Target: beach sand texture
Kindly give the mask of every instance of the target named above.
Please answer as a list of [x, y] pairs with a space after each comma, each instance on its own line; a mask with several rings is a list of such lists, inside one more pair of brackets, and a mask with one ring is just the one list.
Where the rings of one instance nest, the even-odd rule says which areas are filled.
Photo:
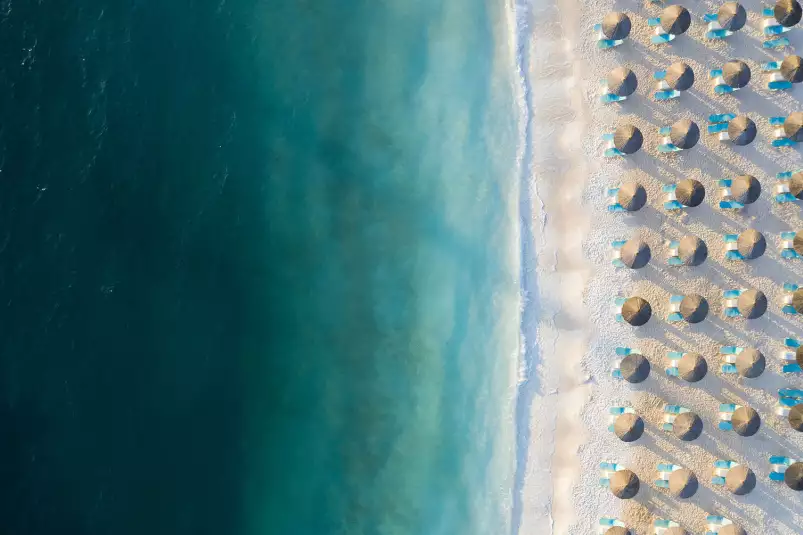
[[[677, 521], [691, 533], [706, 533], [706, 514], [722, 515], [742, 525], [751, 534], [799, 535], [803, 525], [803, 495], [769, 480], [771, 454], [803, 458], [803, 434], [793, 432], [784, 418], [774, 415], [779, 387], [803, 388], [803, 375], [781, 375], [783, 338], [803, 338], [802, 319], [781, 313], [782, 286], [786, 281], [803, 285], [803, 261], [780, 258], [780, 232], [803, 229], [799, 203], [774, 203], [775, 173], [802, 168], [800, 148], [772, 148], [768, 118], [803, 110], [803, 86], [787, 92], [769, 92], [760, 63], [781, 59], [803, 45], [803, 26], [786, 33], [793, 46], [776, 52], [762, 49], [760, 1], [742, 2], [748, 13], [748, 25], [725, 41], [706, 41], [703, 14], [717, 10], [719, 2], [682, 3], [693, 14], [691, 30], [668, 45], [651, 45], [647, 18], [658, 16], [664, 6], [632, 0], [535, 1], [530, 13], [534, 38], [530, 53], [531, 104], [535, 129], [533, 144], [534, 216], [544, 238], [536, 246], [539, 305], [538, 325], [526, 326], [537, 334], [539, 392], [532, 413], [532, 441], [524, 497], [523, 533], [594, 534], [601, 516], [619, 517], [636, 534], [653, 534], [652, 522], [658, 517]], [[758, 125], [757, 139], [745, 148], [722, 142], [704, 133], [709, 113], [747, 114]], [[757, 379], [743, 379], [721, 373], [720, 345], [755, 346], [767, 356], [767, 370]], [[760, 200], [740, 211], [720, 210], [717, 180], [747, 174], [757, 177], [763, 187]], [[677, 100], [655, 102], [652, 74], [681, 59], [694, 68], [696, 84]], [[724, 319], [722, 291], [736, 288], [760, 288], [770, 302], [767, 313], [757, 320]], [[747, 464], [757, 475], [755, 491], [739, 498], [710, 483], [715, 459], [728, 459]], [[633, 469], [643, 482], [637, 498], [622, 503], [598, 485], [600, 461], [614, 461]], [[695, 471], [701, 486], [695, 497], [682, 501], [654, 486], [657, 462], [675, 463]], [[686, 444], [660, 429], [663, 404], [680, 404], [697, 412], [705, 423], [702, 437]], [[763, 420], [759, 433], [749, 439], [717, 429], [719, 404], [731, 402], [756, 408]], [[766, 254], [749, 262], [724, 260], [723, 234], [757, 228], [767, 239]], [[634, 24], [630, 38], [614, 50], [597, 50], [593, 27], [608, 11], [626, 11]], [[625, 159], [604, 159], [602, 135], [627, 122], [637, 125], [645, 136], [643, 150]], [[701, 127], [700, 143], [688, 152], [659, 154], [659, 128], [688, 117]], [[677, 213], [664, 211], [662, 186], [689, 177], [701, 181], [707, 193], [702, 205]], [[739, 58], [752, 67], [751, 84], [734, 95], [716, 96], [707, 71]], [[650, 360], [653, 372], [644, 383], [633, 385], [610, 377], [618, 346], [635, 348]], [[632, 405], [645, 420], [646, 430], [642, 439], [627, 445], [607, 430], [609, 406]], [[609, 214], [605, 189], [633, 179], [645, 185], [648, 205], [633, 214]], [[699, 352], [707, 359], [709, 374], [693, 385], [665, 375], [667, 351]], [[622, 103], [600, 104], [600, 79], [622, 64], [638, 74], [638, 91]], [[667, 323], [670, 295], [699, 293], [708, 300], [711, 309], [704, 323]], [[650, 245], [653, 260], [642, 270], [613, 267], [610, 241], [640, 237]], [[708, 260], [699, 267], [668, 267], [667, 241], [695, 235], [707, 243]], [[614, 320], [613, 298], [638, 294], [652, 303], [653, 318], [638, 329]]]

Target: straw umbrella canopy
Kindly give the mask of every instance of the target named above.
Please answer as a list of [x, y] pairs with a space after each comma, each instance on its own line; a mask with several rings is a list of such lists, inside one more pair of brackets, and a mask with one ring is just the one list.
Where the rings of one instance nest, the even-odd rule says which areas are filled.
[[792, 489], [798, 491], [803, 490], [803, 462], [798, 461], [789, 466], [785, 471], [784, 478], [785, 483]]
[[634, 384], [643, 382], [649, 375], [651, 367], [649, 362], [643, 355], [632, 353], [622, 359], [620, 363], [620, 371], [623, 379], [628, 382]]
[[734, 199], [741, 204], [745, 205], [753, 203], [759, 198], [761, 191], [761, 184], [756, 178], [750, 175], [741, 175], [733, 179], [731, 185], [731, 194]]
[[625, 154], [633, 154], [642, 148], [643, 141], [643, 136], [639, 129], [633, 125], [627, 124], [618, 127], [614, 134], [614, 146], [620, 151]]
[[761, 423], [760, 415], [752, 408], [743, 406], [736, 409], [733, 414], [731, 421], [734, 431], [741, 436], [752, 436], [759, 430]]
[[795, 354], [796, 358], [796, 363], [803, 368], [803, 347], [798, 347], [796, 350]]
[[620, 187], [617, 193], [617, 202], [627, 211], [631, 212], [640, 210], [646, 203], [647, 197], [646, 190], [640, 183], [634, 182], [624, 184]]
[[641, 417], [632, 413], [623, 413], [617, 417], [614, 423], [614, 432], [618, 438], [624, 442], [632, 442], [638, 440], [642, 435], [644, 431], [644, 423]]
[[663, 533], [663, 535], [688, 535], [688, 532], [683, 528], [679, 526], [672, 526], [674, 527], [667, 528]]
[[689, 11], [685, 7], [678, 5], [671, 5], [664, 9], [660, 17], [660, 24], [662, 28], [667, 34], [678, 35], [685, 33], [691, 25], [691, 19]]
[[609, 528], [609, 529], [605, 531], [604, 535], [631, 535], [631, 532], [627, 529], [623, 527], [619, 526], [614, 526]]
[[707, 300], [699, 294], [692, 294], [684, 296], [684, 297], [680, 304], [680, 313], [684, 320], [693, 324], [702, 322], [706, 317], [709, 310], [709, 306]]
[[803, 255], [803, 231], [797, 231], [793, 239], [793, 248], [798, 254]]
[[718, 535], [747, 535], [747, 533], [744, 529], [739, 526], [735, 524], [729, 524], [724, 526], [719, 529]]
[[690, 207], [695, 207], [701, 204], [705, 196], [705, 187], [697, 180], [688, 178], [680, 181], [676, 184], [675, 194], [676, 198], [683, 206]]
[[722, 28], [731, 31], [737, 31], [745, 25], [747, 18], [747, 13], [743, 6], [737, 2], [731, 1], [732, 2], [727, 2], [720, 7], [717, 14], [717, 21]]
[[789, 82], [796, 83], [803, 81], [803, 58], [796, 55], [789, 55], [781, 62], [780, 71], [783, 77]]
[[803, 141], [803, 112], [792, 112], [785, 120], [783, 124], [784, 133], [789, 138], [796, 142], [800, 142]]
[[700, 131], [698, 126], [695, 122], [688, 119], [681, 119], [673, 124], [670, 130], [670, 141], [677, 147], [683, 149], [689, 149], [693, 147], [698, 143], [700, 135]]
[[742, 316], [748, 319], [755, 319], [760, 317], [766, 312], [767, 306], [767, 299], [764, 293], [758, 290], [751, 289], [741, 292], [737, 300], [737, 307]]
[[701, 264], [706, 260], [708, 251], [705, 242], [695, 236], [687, 235], [682, 238], [679, 242], [678, 251], [678, 255], [684, 265], [691, 266], [697, 266]]
[[800, 403], [791, 408], [790, 412], [788, 416], [788, 420], [792, 429], [799, 432], [803, 432], [803, 403]]
[[755, 139], [757, 132], [757, 128], [754, 122], [749, 117], [741, 115], [735, 118], [728, 123], [728, 135], [730, 140], [735, 144], [741, 146], [748, 145]]
[[620, 249], [620, 257], [623, 263], [628, 267], [632, 269], [638, 269], [642, 268], [648, 264], [651, 257], [651, 252], [647, 243], [639, 239], [634, 238], [627, 241]]
[[625, 13], [619, 12], [610, 12], [603, 17], [602, 26], [603, 35], [608, 39], [617, 40], [622, 40], [628, 37], [631, 30], [631, 22], [629, 17]]
[[756, 484], [756, 480], [754, 472], [746, 466], [742, 465], [737, 465], [730, 469], [726, 476], [726, 481], [725, 485], [728, 490], [734, 494], [739, 496], [747, 494], [753, 490]]
[[795, 172], [792, 176], [789, 182], [790, 193], [798, 199], [803, 200], [803, 172]]
[[628, 97], [636, 91], [638, 83], [635, 73], [631, 69], [621, 66], [612, 70], [607, 77], [607, 85], [610, 92], [621, 97]]
[[734, 88], [741, 88], [746, 86], [749, 82], [751, 78], [751, 71], [749, 67], [744, 61], [738, 60], [732, 60], [725, 63], [722, 70], [722, 77], [727, 85]]
[[796, 312], [803, 315], [803, 289], [799, 288], [792, 293], [792, 305]]
[[698, 489], [698, 480], [694, 473], [690, 470], [683, 468], [671, 473], [669, 477], [669, 490], [672, 495], [679, 498], [686, 499], [694, 495]]
[[673, 423], [673, 432], [678, 439], [685, 441], [692, 441], [698, 438], [701, 434], [703, 430], [703, 423], [701, 419], [696, 413], [690, 412], [678, 414]]
[[684, 62], [676, 62], [671, 64], [667, 70], [664, 80], [672, 90], [683, 91], [687, 90], [693, 85], [695, 78], [693, 70], [689, 65]]
[[629, 324], [633, 326], [642, 326], [648, 322], [652, 313], [650, 304], [644, 299], [640, 297], [630, 297], [625, 302], [622, 307], [621, 313], [624, 320]]
[[778, 23], [785, 27], [791, 27], [800, 22], [803, 11], [800, 4], [795, 0], [777, 0], [773, 10], [774, 17]]
[[688, 382], [697, 382], [704, 378], [707, 373], [708, 369], [706, 360], [699, 354], [695, 353], [685, 353], [678, 363], [678, 372], [681, 379]]
[[755, 378], [761, 375], [765, 369], [766, 363], [765, 358], [761, 352], [754, 348], [746, 348], [737, 355], [735, 365], [740, 376], [747, 378]]
[[748, 229], [739, 234], [737, 241], [737, 249], [744, 259], [754, 259], [763, 255], [766, 248], [766, 241], [763, 235], [755, 229]]
[[624, 499], [631, 499], [638, 493], [640, 485], [639, 478], [631, 470], [626, 469], [617, 471], [610, 476], [610, 490], [617, 498]]

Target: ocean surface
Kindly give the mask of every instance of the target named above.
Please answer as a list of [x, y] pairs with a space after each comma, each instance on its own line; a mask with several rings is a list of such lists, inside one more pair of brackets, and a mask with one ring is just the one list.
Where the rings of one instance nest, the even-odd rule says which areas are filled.
[[514, 417], [520, 361], [520, 212], [523, 118], [511, 6], [502, 0], [0, 0], [0, 523], [3, 534], [488, 535], [511, 533], [516, 446]]

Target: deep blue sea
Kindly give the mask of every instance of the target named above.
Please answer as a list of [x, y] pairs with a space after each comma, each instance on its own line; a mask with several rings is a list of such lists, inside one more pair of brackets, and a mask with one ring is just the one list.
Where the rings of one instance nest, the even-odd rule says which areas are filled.
[[9, 535], [264, 535], [490, 535], [510, 533], [515, 456], [514, 415], [520, 331], [520, 162], [522, 122], [509, 4], [495, 0], [0, 0], [0, 532]]

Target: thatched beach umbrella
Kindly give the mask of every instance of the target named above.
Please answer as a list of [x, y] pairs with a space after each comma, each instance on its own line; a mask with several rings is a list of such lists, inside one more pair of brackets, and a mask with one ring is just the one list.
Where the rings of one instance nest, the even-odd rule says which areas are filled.
[[800, 22], [803, 11], [800, 4], [795, 0], [777, 0], [773, 10], [774, 17], [779, 24], [785, 27], [791, 27]]
[[790, 193], [798, 199], [803, 201], [803, 172], [795, 172], [790, 179], [789, 182]]
[[728, 524], [728, 525], [721, 527], [718, 532], [718, 535], [747, 535], [747, 533], [744, 529], [739, 526], [735, 524]]
[[698, 438], [701, 434], [703, 430], [703, 423], [700, 417], [695, 412], [687, 412], [677, 415], [673, 423], [673, 434], [682, 441], [692, 441]]
[[612, 93], [623, 98], [629, 96], [635, 92], [638, 84], [636, 75], [632, 70], [626, 67], [621, 66], [614, 69], [608, 74], [607, 79], [608, 90]]
[[699, 484], [697, 478], [694, 473], [690, 470], [684, 468], [671, 472], [669, 478], [669, 490], [672, 495], [679, 498], [686, 499], [694, 495], [698, 489]]
[[803, 112], [792, 112], [785, 120], [783, 124], [783, 129], [786, 136], [796, 142], [800, 142], [803, 141]]
[[705, 359], [700, 354], [694, 353], [685, 353], [678, 363], [678, 373], [680, 378], [688, 382], [697, 382], [704, 378], [708, 370], [707, 363]]
[[803, 403], [800, 403], [791, 408], [788, 416], [788, 420], [792, 429], [799, 432], [803, 432]]
[[686, 32], [690, 26], [691, 19], [689, 11], [685, 7], [678, 5], [671, 5], [664, 9], [660, 17], [660, 24], [662, 28], [666, 33], [674, 35], [680, 35]]
[[739, 234], [737, 241], [737, 249], [744, 259], [754, 259], [763, 255], [766, 249], [766, 241], [763, 235], [755, 229], [748, 229]]
[[747, 17], [746, 11], [742, 5], [734, 1], [727, 2], [720, 7], [717, 14], [717, 21], [723, 29], [735, 32], [744, 27]]
[[642, 418], [635, 414], [631, 413], [623, 413], [617, 417], [614, 423], [614, 432], [618, 438], [624, 442], [632, 442], [638, 440], [642, 435], [644, 431], [644, 423]]
[[796, 55], [789, 55], [781, 62], [780, 71], [783, 77], [789, 82], [796, 83], [803, 81], [803, 58]]
[[617, 193], [617, 202], [628, 212], [638, 211], [646, 204], [647, 196], [645, 188], [639, 183], [635, 182], [631, 182], [625, 184], [620, 187]]
[[703, 185], [697, 180], [688, 178], [679, 181], [676, 185], [675, 194], [676, 198], [683, 206], [690, 207], [695, 207], [701, 204], [705, 196], [705, 190]]
[[644, 299], [640, 297], [630, 297], [625, 302], [622, 307], [621, 313], [624, 320], [629, 324], [633, 326], [642, 326], [648, 322], [652, 313], [650, 304]]
[[798, 314], [803, 314], [803, 288], [800, 288], [792, 292], [792, 305], [795, 310]]
[[679, 91], [684, 91], [689, 89], [693, 84], [695, 80], [693, 69], [687, 64], [683, 62], [676, 62], [671, 64], [667, 70], [664, 80], [671, 89]]
[[796, 363], [803, 368], [803, 346], [796, 348], [795, 355], [796, 359]]
[[764, 293], [758, 290], [751, 289], [741, 292], [737, 300], [737, 307], [741, 315], [748, 319], [755, 319], [760, 317], [766, 312], [767, 306], [767, 299]]
[[697, 266], [701, 264], [706, 260], [708, 251], [705, 243], [697, 237], [688, 235], [683, 237], [679, 242], [678, 251], [678, 255], [684, 265], [691, 266]]
[[627, 529], [623, 527], [619, 526], [614, 526], [607, 529], [604, 533], [604, 535], [631, 535], [631, 532]]
[[603, 17], [602, 26], [603, 35], [608, 39], [615, 40], [622, 40], [628, 37], [631, 30], [631, 22], [629, 18], [625, 13], [619, 12], [610, 12]]
[[750, 144], [755, 138], [757, 134], [757, 128], [754, 122], [748, 116], [738, 116], [728, 123], [728, 135], [730, 140], [736, 145], [743, 146]]
[[680, 304], [680, 313], [684, 320], [693, 324], [702, 322], [706, 317], [709, 310], [709, 306], [707, 300], [698, 294], [685, 295]]
[[631, 471], [627, 469], [614, 472], [610, 478], [610, 487], [611, 491], [617, 498], [624, 499], [631, 499], [638, 493], [640, 485], [639, 478]]
[[748, 84], [751, 78], [751, 71], [749, 67], [744, 61], [738, 60], [732, 60], [725, 63], [722, 70], [722, 77], [727, 85], [734, 88], [743, 88]]
[[745, 205], [753, 203], [759, 198], [761, 191], [761, 184], [756, 178], [750, 175], [741, 175], [733, 179], [731, 185], [731, 195], [738, 203]]
[[803, 231], [797, 231], [793, 239], [793, 248], [798, 254], [803, 255]]
[[784, 476], [785, 483], [792, 489], [798, 491], [803, 490], [803, 462], [795, 462], [786, 469]]
[[731, 492], [736, 495], [746, 495], [754, 489], [756, 484], [756, 480], [755, 475], [751, 469], [743, 465], [736, 465], [727, 472], [725, 487]]
[[741, 436], [752, 436], [759, 430], [761, 423], [760, 415], [752, 408], [743, 406], [736, 409], [732, 416], [731, 423], [735, 432]]
[[620, 363], [620, 371], [623, 379], [628, 382], [634, 384], [642, 382], [648, 377], [651, 369], [649, 361], [642, 355], [634, 353], [631, 353], [622, 359]]
[[739, 375], [746, 378], [756, 378], [762, 374], [766, 366], [765, 358], [761, 352], [754, 348], [746, 348], [737, 355], [735, 363]]
[[672, 526], [674, 527], [667, 528], [663, 533], [663, 535], [688, 535], [688, 532], [683, 528], [679, 526]]
[[614, 146], [620, 151], [625, 154], [633, 154], [639, 150], [643, 143], [643, 136], [639, 129], [633, 125], [628, 124], [620, 126], [615, 130], [614, 137]]
[[682, 119], [672, 124], [670, 131], [670, 140], [672, 144], [681, 149], [689, 149], [695, 146], [699, 140], [700, 135], [700, 131], [698, 126], [695, 122], [688, 119]]
[[649, 247], [645, 241], [634, 238], [627, 241], [620, 249], [620, 257], [623, 263], [628, 267], [632, 269], [638, 269], [642, 268], [648, 264], [651, 257], [651, 252]]

